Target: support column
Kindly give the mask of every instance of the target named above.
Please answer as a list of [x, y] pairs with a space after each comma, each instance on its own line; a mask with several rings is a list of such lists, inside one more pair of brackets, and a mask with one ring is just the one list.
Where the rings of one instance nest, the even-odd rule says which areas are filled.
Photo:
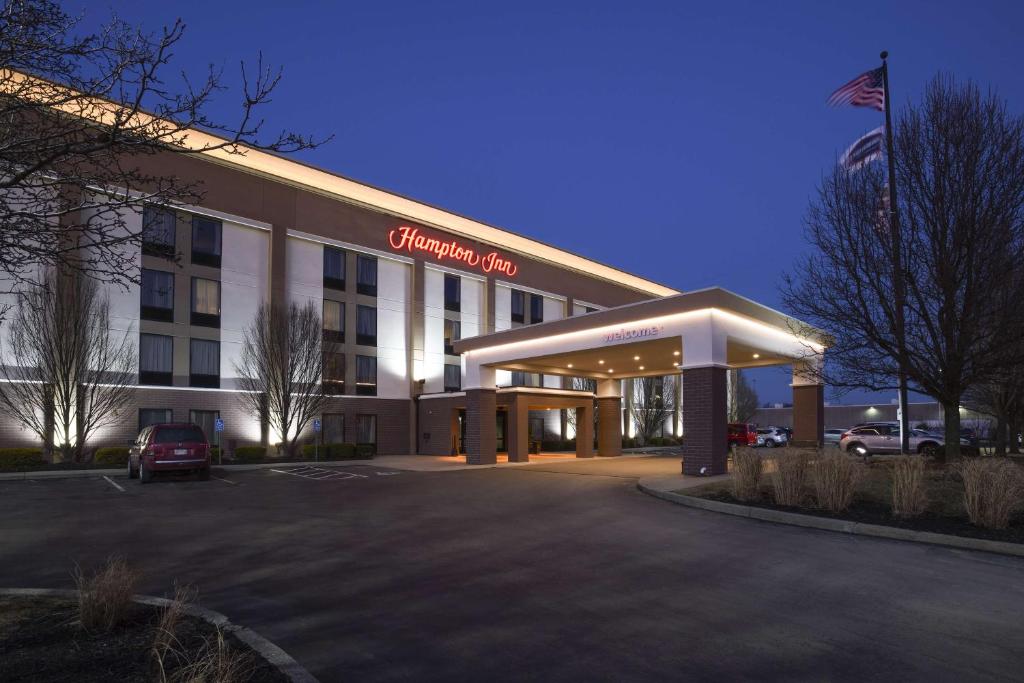
[[496, 418], [497, 420], [495, 373], [493, 368], [482, 366], [471, 358], [471, 353], [462, 355], [463, 375], [466, 381], [466, 455], [468, 464], [493, 464], [497, 463], [496, 442]]
[[824, 442], [824, 387], [820, 382], [820, 374], [817, 370], [820, 366], [820, 362], [800, 362], [793, 365], [793, 382], [792, 386], [793, 398], [793, 434], [792, 445], [799, 447], [821, 447]]
[[576, 432], [576, 458], [589, 458], [594, 456], [593, 445], [594, 437], [593, 430], [594, 420], [593, 405], [575, 408]]
[[508, 456], [509, 462], [529, 462], [529, 403], [522, 395], [514, 395], [513, 400], [508, 412], [509, 418], [509, 423], [506, 428], [508, 441]]
[[597, 403], [598, 455], [604, 457], [614, 457], [622, 454], [622, 434], [623, 414], [621, 394], [621, 384], [619, 380], [607, 379], [598, 380]]
[[725, 367], [712, 366], [683, 369], [683, 416], [684, 432], [683, 455], [683, 473], [687, 475], [704, 476], [723, 474], [727, 472], [728, 447], [727, 442], [727, 371]]

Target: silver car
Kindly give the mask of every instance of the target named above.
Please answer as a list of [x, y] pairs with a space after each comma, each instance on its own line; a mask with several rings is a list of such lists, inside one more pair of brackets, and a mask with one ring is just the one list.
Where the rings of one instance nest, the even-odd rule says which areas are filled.
[[824, 444], [827, 446], [839, 446], [842, 435], [848, 430], [842, 429], [826, 429], [824, 432]]
[[771, 448], [785, 446], [788, 441], [788, 436], [786, 432], [780, 429], [772, 427], [762, 428], [757, 430], [757, 445]]
[[[864, 456], [875, 454], [898, 454], [900, 450], [899, 427], [884, 423], [876, 423], [855, 427], [841, 435], [839, 444], [841, 451]], [[909, 441], [909, 448], [911, 452], [934, 457], [938, 448], [944, 445], [943, 437], [923, 430], [911, 429]], [[967, 444], [966, 440], [961, 439], [961, 444]]]

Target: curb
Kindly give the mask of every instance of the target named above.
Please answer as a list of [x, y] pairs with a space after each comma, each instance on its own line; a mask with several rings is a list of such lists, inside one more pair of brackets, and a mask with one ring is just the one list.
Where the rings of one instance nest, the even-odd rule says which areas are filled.
[[651, 496], [688, 507], [780, 524], [893, 540], [907, 541], [954, 548], [972, 550], [1017, 557], [1024, 557], [1024, 544], [1019, 544], [905, 529], [894, 527], [835, 519], [703, 499], [645, 486], [642, 480], [637, 483], [638, 489]]
[[[220, 630], [231, 633], [278, 670], [294, 683], [319, 683], [317, 679], [281, 648], [252, 630], [232, 623], [224, 614], [205, 608], [190, 604], [185, 606], [184, 613], [203, 620]], [[75, 600], [78, 596], [78, 591], [67, 589], [42, 589], [8, 588], [0, 590], [0, 596], [41, 597], [57, 597]], [[172, 601], [168, 599], [150, 596], [137, 595], [132, 597], [135, 603], [158, 607], [167, 607]]]
[[[70, 479], [108, 476], [126, 478], [125, 467], [113, 469], [80, 469], [58, 470], [33, 470], [17, 472], [6, 472], [0, 473], [0, 481], [38, 479]], [[242, 464], [211, 465], [212, 469], [219, 469], [227, 471], [244, 471], [275, 468], [312, 466], [323, 467], [358, 465], [372, 465], [374, 460], [361, 459], [363, 460], [301, 461], [248, 463]]]

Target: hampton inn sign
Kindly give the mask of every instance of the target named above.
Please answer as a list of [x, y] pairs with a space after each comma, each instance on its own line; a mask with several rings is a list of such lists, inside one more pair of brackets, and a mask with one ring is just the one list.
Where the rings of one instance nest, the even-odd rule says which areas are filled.
[[388, 235], [389, 244], [396, 250], [413, 253], [417, 251], [433, 254], [440, 262], [448, 259], [458, 261], [470, 266], [479, 268], [486, 273], [502, 273], [510, 277], [515, 275], [518, 270], [516, 263], [501, 257], [495, 250], [482, 256], [474, 249], [462, 246], [456, 239], [444, 240], [420, 234], [419, 229], [406, 226], [401, 226], [390, 231]]

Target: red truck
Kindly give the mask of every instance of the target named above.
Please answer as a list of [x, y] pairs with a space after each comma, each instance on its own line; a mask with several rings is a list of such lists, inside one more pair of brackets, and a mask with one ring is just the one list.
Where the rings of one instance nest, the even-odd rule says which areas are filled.
[[750, 446], [752, 447], [757, 445], [757, 433], [756, 426], [752, 424], [736, 423], [728, 423], [728, 443], [729, 447], [736, 446]]
[[144, 427], [129, 452], [128, 467], [129, 478], [139, 478], [142, 483], [148, 483], [156, 472], [189, 470], [198, 472], [200, 480], [208, 480], [210, 475], [211, 457], [209, 443], [202, 429], [198, 425], [186, 423], [163, 423]]

